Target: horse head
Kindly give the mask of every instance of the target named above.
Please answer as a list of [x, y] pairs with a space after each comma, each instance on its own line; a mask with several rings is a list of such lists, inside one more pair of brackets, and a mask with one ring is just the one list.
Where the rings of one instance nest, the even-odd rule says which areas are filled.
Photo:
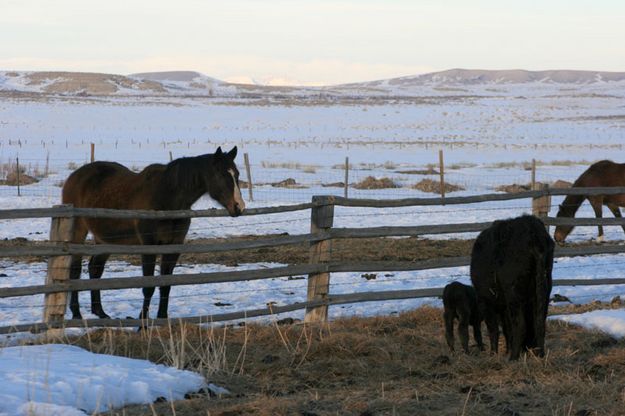
[[213, 167], [214, 165], [213, 175], [207, 178], [208, 186], [207, 186], [209, 195], [227, 209], [228, 213], [234, 217], [241, 215], [245, 208], [245, 203], [243, 200], [239, 186], [239, 171], [234, 161], [237, 154], [237, 147], [235, 146], [228, 152], [224, 153], [219, 146], [213, 157]]
[[[559, 244], [563, 244], [568, 235], [570, 234], [574, 227], [571, 225], [557, 225], [555, 229], [554, 236], [555, 241]], [[567, 211], [564, 203], [559, 205], [559, 209], [556, 218], [567, 217], [572, 216], [564, 211]]]

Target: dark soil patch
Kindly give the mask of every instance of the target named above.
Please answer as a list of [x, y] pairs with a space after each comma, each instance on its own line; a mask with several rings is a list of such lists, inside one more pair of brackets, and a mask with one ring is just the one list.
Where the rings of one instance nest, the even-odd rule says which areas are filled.
[[322, 184], [322, 187], [336, 187], [343, 188], [345, 187], [345, 183], [343, 182], [333, 182], [335, 183], [330, 183]]
[[276, 187], [288, 188], [293, 189], [303, 189], [308, 187], [297, 183], [295, 179], [291, 178], [288, 178], [279, 182], [271, 183], [271, 186]]
[[395, 171], [396, 173], [403, 174], [424, 175], [438, 175], [439, 173], [440, 172], [432, 168], [428, 168], [430, 169], [412, 170], [405, 170]]

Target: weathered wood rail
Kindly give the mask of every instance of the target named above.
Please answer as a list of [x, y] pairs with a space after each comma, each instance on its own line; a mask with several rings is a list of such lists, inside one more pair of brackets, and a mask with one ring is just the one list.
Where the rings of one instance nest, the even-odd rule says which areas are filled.
[[[246, 281], [288, 276], [308, 275], [308, 301], [236, 312], [196, 317], [172, 318], [179, 322], [204, 323], [255, 317], [306, 309], [306, 321], [315, 322], [327, 320], [328, 306], [351, 303], [440, 296], [443, 288], [436, 288], [332, 294], [329, 285], [331, 273], [343, 272], [410, 271], [465, 266], [469, 265], [470, 257], [453, 257], [414, 262], [333, 262], [331, 258], [331, 243], [333, 239], [352, 238], [374, 238], [474, 232], [478, 232], [488, 227], [492, 222], [427, 225], [354, 228], [333, 228], [334, 206], [373, 208], [466, 204], [530, 198], [534, 201], [553, 195], [593, 195], [625, 193], [625, 188], [572, 188], [568, 189], [544, 189], [513, 194], [490, 194], [460, 197], [432, 198], [412, 198], [392, 200], [352, 199], [333, 196], [314, 197], [312, 202], [282, 207], [247, 209], [244, 215], [261, 215], [306, 210], [311, 209], [311, 232], [306, 234], [264, 238], [251, 241], [153, 246], [73, 244], [63, 239], [61, 230], [70, 229], [75, 218], [82, 217], [131, 219], [150, 219], [214, 217], [227, 216], [227, 211], [218, 209], [187, 211], [141, 211], [98, 209], [82, 209], [69, 206], [19, 210], [0, 210], [0, 220], [53, 217], [50, 242], [34, 247], [6, 247], [1, 249], [0, 256], [42, 256], [51, 258], [47, 284], [0, 289], [0, 298], [27, 296], [44, 294], [46, 298], [45, 322], [4, 327], [0, 327], [0, 334], [19, 331], [38, 331], [66, 327], [135, 326], [146, 323], [135, 319], [107, 319], [63, 320], [68, 291], [105, 290], [151, 287], [166, 285], [189, 285]], [[226, 272], [148, 277], [144, 276], [70, 281], [67, 259], [72, 255], [123, 254], [199, 253], [272, 247], [304, 243], [310, 244], [310, 263], [265, 269]], [[597, 226], [625, 225], [625, 218], [551, 218], [543, 210], [539, 214], [547, 225]], [[617, 245], [556, 248], [556, 257], [564, 257], [624, 253], [625, 246]], [[562, 279], [554, 281], [554, 285], [588, 285], [625, 284], [625, 278], [609, 279]], [[161, 325], [167, 320], [149, 319], [147, 324]], [[546, 207], [544, 203], [533, 203], [534, 207], [539, 206]]]

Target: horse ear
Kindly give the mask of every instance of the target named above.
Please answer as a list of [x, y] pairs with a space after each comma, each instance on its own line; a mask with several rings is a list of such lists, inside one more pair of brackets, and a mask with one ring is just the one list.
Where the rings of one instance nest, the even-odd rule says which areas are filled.
[[234, 146], [228, 153], [228, 157], [232, 160], [234, 160], [237, 154], [237, 146]]
[[221, 147], [222, 146], [219, 146], [216, 151], [215, 154], [217, 156], [219, 156], [223, 154]]

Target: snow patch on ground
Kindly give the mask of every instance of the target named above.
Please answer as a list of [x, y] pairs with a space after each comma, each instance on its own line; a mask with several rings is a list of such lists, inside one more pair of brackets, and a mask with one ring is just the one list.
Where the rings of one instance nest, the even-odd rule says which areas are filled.
[[0, 415], [5, 416], [49, 416], [53, 415], [74, 416], [103, 412], [131, 404], [152, 403], [158, 398], [162, 397], [169, 401], [183, 399], [186, 393], [195, 392], [208, 387], [203, 377], [195, 373], [155, 364], [142, 360], [92, 353], [78, 347], [67, 345], [47, 344], [31, 346], [8, 347], [0, 349]]
[[596, 310], [580, 314], [562, 315], [553, 316], [548, 319], [558, 320], [573, 324], [579, 325], [588, 329], [602, 331], [616, 338], [621, 338], [625, 337], [625, 309], [620, 309], [616, 310]]

